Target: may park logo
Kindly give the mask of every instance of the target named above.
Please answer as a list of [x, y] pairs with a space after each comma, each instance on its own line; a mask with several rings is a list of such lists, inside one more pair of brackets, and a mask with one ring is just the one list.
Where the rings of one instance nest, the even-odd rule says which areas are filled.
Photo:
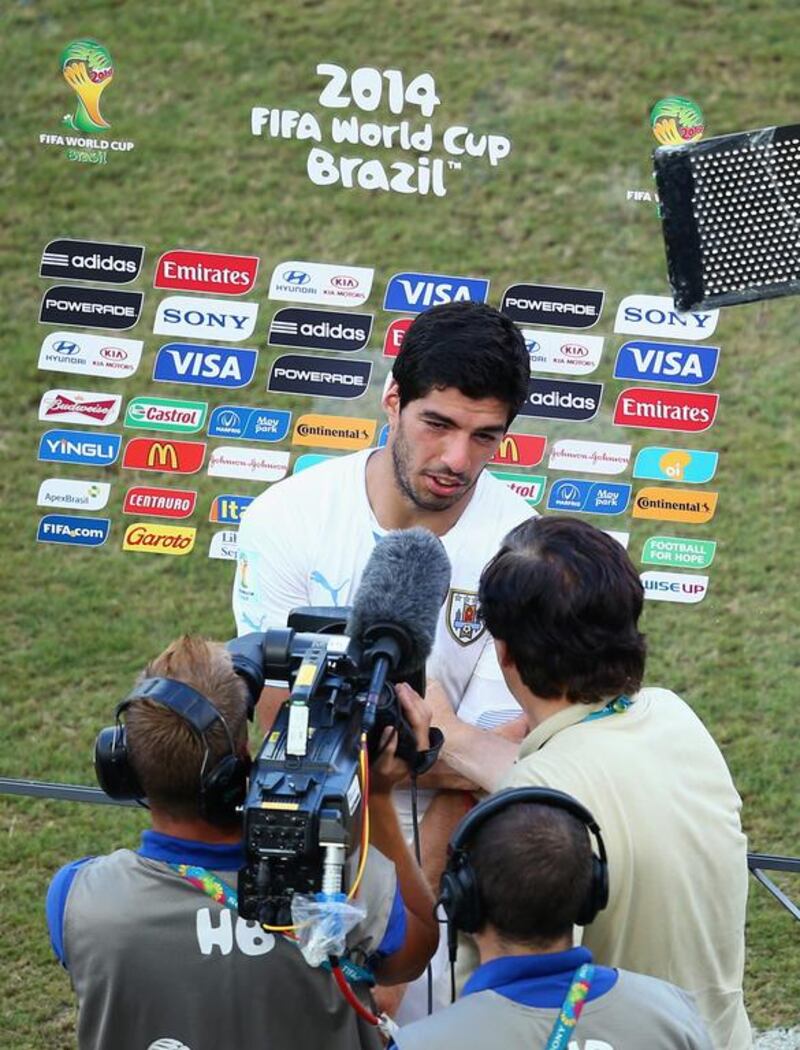
[[105, 138], [107, 131], [111, 126], [101, 109], [101, 97], [114, 78], [115, 69], [111, 54], [105, 46], [89, 37], [70, 42], [62, 51], [59, 61], [60, 71], [66, 83], [76, 96], [75, 110], [62, 117], [62, 134], [39, 133], [40, 145], [66, 147], [64, 153], [68, 160], [86, 163], [107, 164], [109, 152], [128, 152], [134, 148], [134, 142]]

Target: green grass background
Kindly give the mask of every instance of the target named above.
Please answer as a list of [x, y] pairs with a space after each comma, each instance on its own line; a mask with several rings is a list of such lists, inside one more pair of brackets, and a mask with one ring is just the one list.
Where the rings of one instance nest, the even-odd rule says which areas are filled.
[[[386, 373], [379, 349], [389, 317], [379, 309], [389, 275], [414, 269], [491, 277], [493, 303], [511, 282], [530, 281], [606, 289], [606, 310], [594, 333], [608, 336], [603, 366], [591, 379], [607, 379], [619, 338], [612, 335], [615, 307], [624, 294], [667, 292], [662, 243], [653, 205], [625, 201], [627, 189], [651, 189], [649, 109], [662, 96], [682, 93], [701, 103], [710, 134], [796, 121], [800, 115], [796, 15], [791, 6], [757, 0], [717, 3], [593, 2], [274, 2], [7, 2], [3, 3], [2, 247], [2, 550], [4, 643], [0, 649], [0, 775], [90, 783], [93, 737], [144, 662], [185, 629], [223, 638], [233, 633], [229, 599], [232, 565], [204, 557], [215, 526], [202, 522], [214, 492], [259, 490], [261, 486], [199, 476], [198, 544], [193, 556], [178, 559], [121, 554], [121, 496], [138, 475], [36, 463], [41, 392], [55, 385], [205, 399], [206, 391], [149, 382], [158, 337], [153, 336], [155, 260], [163, 250], [184, 247], [259, 255], [260, 346], [275, 304], [266, 303], [267, 276], [280, 260], [303, 259], [373, 266], [376, 382]], [[752, 849], [799, 854], [797, 793], [798, 586], [796, 577], [797, 453], [797, 300], [791, 298], [723, 311], [714, 343], [723, 346], [715, 388], [722, 397], [717, 426], [699, 438], [629, 432], [635, 445], [673, 442], [720, 450], [719, 511], [711, 526], [668, 528], [648, 521], [632, 524], [631, 552], [636, 559], [646, 536], [664, 531], [718, 539], [709, 596], [698, 608], [648, 602], [645, 620], [652, 651], [647, 680], [684, 694], [720, 742], [744, 800], [744, 820]], [[476, 160], [447, 175], [449, 194], [443, 199], [314, 187], [304, 174], [307, 144], [250, 135], [250, 107], [258, 105], [311, 110], [328, 123], [314, 66], [320, 62], [434, 73], [441, 103], [433, 118], [437, 132], [454, 123], [510, 136], [514, 152], [498, 169]], [[126, 810], [0, 797], [4, 1047], [71, 1046], [74, 1003], [67, 979], [52, 960], [42, 918], [48, 876], [67, 859], [134, 841], [143, 817]], [[41, 248], [59, 235], [145, 244], [143, 319], [128, 335], [146, 340], [141, 371], [125, 383], [36, 371], [44, 328], [36, 323], [41, 292], [51, 283], [37, 277]], [[38, 145], [39, 132], [55, 132], [74, 101], [57, 68], [62, 47], [80, 36], [93, 36], [111, 49], [117, 73], [102, 99], [113, 137], [135, 140], [135, 150], [100, 167], [66, 162], [60, 150]], [[753, 881], [749, 911], [746, 995], [753, 1022], [761, 1028], [797, 1022], [800, 980], [795, 931], [788, 916]], [[35, 544], [36, 492], [42, 478], [57, 475], [111, 479], [112, 534], [106, 547], [95, 551]], [[622, 440], [608, 420], [619, 383], [611, 383], [598, 421], [587, 428], [525, 426], [548, 435]], [[264, 403], [265, 352], [254, 383], [232, 397], [243, 404]], [[322, 409], [355, 416], [378, 408], [374, 392], [365, 401], [330, 403]], [[594, 520], [613, 529], [631, 527], [626, 517]], [[300, 409], [290, 398], [268, 396], [267, 404]], [[211, 404], [232, 399], [210, 389]], [[798, 894], [796, 878], [781, 883]]]

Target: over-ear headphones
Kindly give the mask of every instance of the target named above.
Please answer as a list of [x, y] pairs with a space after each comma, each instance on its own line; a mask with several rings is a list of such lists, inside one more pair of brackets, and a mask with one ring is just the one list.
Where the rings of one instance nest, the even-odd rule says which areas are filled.
[[[205, 747], [198, 789], [198, 811], [201, 817], [210, 821], [228, 820], [245, 798], [250, 762], [246, 756], [238, 754], [230, 729], [222, 715], [208, 699], [185, 683], [170, 678], [147, 678], [140, 683], [116, 706], [115, 725], [102, 729], [96, 739], [94, 757], [95, 772], [101, 788], [112, 798], [120, 800], [142, 799], [145, 795], [130, 756], [126, 736], [126, 728], [120, 718], [132, 704], [142, 700], [152, 700], [175, 712], [189, 725]], [[216, 721], [221, 724], [228, 739], [230, 752], [219, 760], [211, 769], [207, 769], [211, 753], [206, 734]]]
[[505, 790], [489, 797], [472, 809], [461, 821], [455, 830], [449, 843], [447, 864], [441, 878], [438, 905], [443, 908], [448, 921], [451, 961], [455, 959], [456, 930], [472, 933], [480, 929], [484, 921], [484, 908], [476, 875], [469, 858], [468, 845], [481, 827], [495, 815], [516, 803], [534, 803], [551, 806], [568, 812], [585, 825], [597, 841], [598, 854], [592, 853], [592, 872], [588, 891], [575, 920], [578, 925], [588, 925], [608, 903], [608, 872], [606, 852], [599, 827], [591, 813], [572, 796], [554, 789], [543, 787], [525, 787]]

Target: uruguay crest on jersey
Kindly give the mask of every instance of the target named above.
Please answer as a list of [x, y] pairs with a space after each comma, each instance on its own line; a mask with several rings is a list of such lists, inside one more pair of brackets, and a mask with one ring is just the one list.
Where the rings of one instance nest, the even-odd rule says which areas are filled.
[[458, 643], [465, 646], [472, 643], [482, 636], [486, 628], [485, 623], [481, 615], [477, 592], [451, 589], [448, 596], [447, 613], [447, 623], [450, 633]]

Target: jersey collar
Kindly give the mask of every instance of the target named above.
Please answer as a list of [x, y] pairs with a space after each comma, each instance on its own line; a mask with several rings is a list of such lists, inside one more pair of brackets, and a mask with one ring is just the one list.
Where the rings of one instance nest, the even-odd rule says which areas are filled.
[[169, 863], [180, 863], [220, 871], [237, 871], [243, 866], [245, 858], [243, 844], [213, 844], [173, 837], [150, 829], [142, 832], [141, 843], [138, 854], [144, 858]]
[[[508, 956], [492, 960], [480, 966], [466, 982], [462, 995], [490, 990], [522, 1005], [533, 1007], [558, 1008], [562, 1003], [578, 967], [592, 961], [591, 951], [583, 947], [575, 947], [566, 951], [538, 955]], [[606, 993], [617, 981], [617, 971], [597, 966], [588, 999], [590, 1001]]]

